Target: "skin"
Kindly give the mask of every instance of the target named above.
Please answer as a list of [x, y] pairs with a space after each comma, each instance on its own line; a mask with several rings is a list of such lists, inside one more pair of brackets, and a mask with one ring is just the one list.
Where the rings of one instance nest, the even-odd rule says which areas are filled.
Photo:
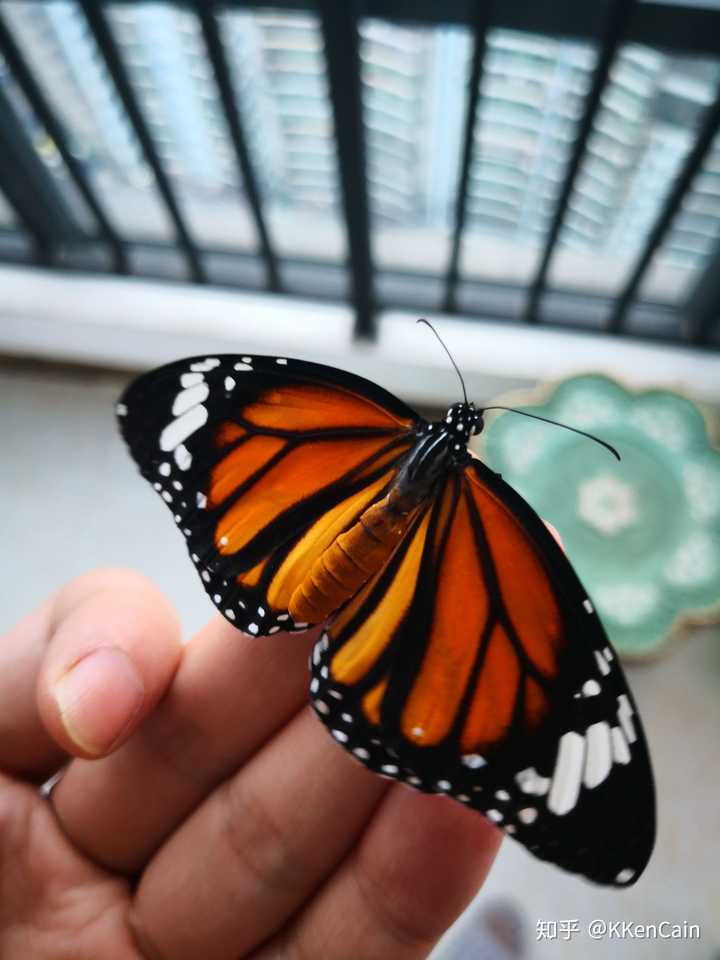
[[[307, 658], [316, 634], [248, 638], [217, 616], [183, 647], [175, 612], [152, 584], [128, 570], [100, 570], [70, 582], [3, 637], [0, 643], [0, 955], [6, 960], [96, 960], [252, 958], [256, 960], [375, 960], [424, 958], [482, 885], [500, 844], [501, 833], [484, 818], [445, 797], [428, 796], [371, 775], [333, 742], [307, 705]], [[36, 786], [65, 764], [65, 772], [47, 801]]]

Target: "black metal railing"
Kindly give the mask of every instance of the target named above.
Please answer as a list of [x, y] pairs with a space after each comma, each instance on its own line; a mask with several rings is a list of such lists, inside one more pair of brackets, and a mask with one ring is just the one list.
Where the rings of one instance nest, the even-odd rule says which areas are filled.
[[[461, 24], [472, 30], [473, 46], [450, 253], [444, 273], [438, 276], [437, 308], [451, 313], [460, 311], [458, 288], [461, 281], [487, 304], [483, 315], [516, 321], [587, 328], [581, 319], [568, 321], [568, 311], [557, 308], [566, 295], [576, 316], [598, 315], [598, 304], [605, 304], [604, 321], [590, 328], [607, 334], [655, 336], [672, 343], [720, 347], [720, 236], [716, 237], [714, 250], [685, 300], [674, 306], [641, 299], [642, 284], [720, 130], [720, 87], [704, 111], [692, 146], [666, 197], [659, 198], [656, 217], [617, 297], [552, 288], [549, 273], [590, 137], [620, 44], [634, 42], [671, 52], [720, 58], [720, 9], [679, 3], [614, 0], [585, 4], [570, 0], [533, 4], [518, 0], [479, 3], [472, 0], [346, 0], [273, 0], [272, 8], [315, 12], [321, 25], [338, 160], [342, 216], [348, 240], [349, 296], [355, 308], [357, 336], [373, 337], [376, 311], [394, 303], [378, 295], [378, 268], [373, 261], [358, 31], [361, 15], [419, 24]], [[462, 277], [460, 254], [467, 223], [468, 183], [477, 148], [476, 130], [488, 30], [497, 27], [588, 41], [597, 49], [597, 60], [535, 270], [525, 287]], [[240, 262], [250, 255], [203, 246], [194, 238], [128, 72], [102, 2], [77, 0], [153, 179], [173, 230], [172, 242], [154, 244], [121, 234], [108, 215], [106, 201], [71, 148], [71, 138], [13, 35], [0, 3], [0, 53], [10, 74], [55, 145], [69, 176], [95, 221], [94, 236], [80, 234], [62, 196], [35, 151], [11, 101], [0, 91], [0, 189], [31, 242], [27, 255], [0, 243], [0, 257], [65, 268], [84, 261], [65, 256], [66, 251], [102, 246], [109, 251], [107, 270], [118, 274], [143, 273], [141, 261], [128, 255], [131, 248], [152, 247], [182, 255], [191, 282], [208, 283], [207, 256], [219, 253]], [[267, 291], [283, 292], [283, 258], [274, 247], [260, 181], [248, 143], [246, 122], [236, 96], [216, 14], [225, 9], [265, 6], [254, 2], [217, 4], [196, 0], [182, 5], [197, 18], [229, 139], [257, 237], [257, 254]], [[403, 306], [427, 309], [427, 302], [413, 293], [424, 278], [409, 271], [396, 277]], [[315, 270], [310, 292], [331, 297], [337, 289], [337, 276], [325, 285], [322, 278], [338, 270], [327, 263], [306, 261]], [[662, 320], [639, 331], [627, 319], [637, 306]]]

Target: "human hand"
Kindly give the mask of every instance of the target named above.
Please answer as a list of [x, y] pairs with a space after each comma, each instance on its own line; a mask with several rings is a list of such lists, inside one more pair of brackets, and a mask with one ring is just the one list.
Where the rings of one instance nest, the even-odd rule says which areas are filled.
[[[502, 836], [486, 819], [445, 797], [428, 796], [370, 774], [332, 741], [307, 705], [307, 658], [317, 633], [248, 638], [217, 616], [183, 648], [174, 611], [152, 585], [132, 572], [107, 569], [72, 581], [8, 633], [0, 645], [0, 955], [6, 960], [105, 960], [251, 958], [255, 960], [413, 960], [424, 957], [484, 882]], [[46, 801], [35, 787], [66, 763], [65, 773]], [[52, 690], [59, 679], [66, 704], [65, 723]], [[78, 663], [77, 690], [62, 679]]]

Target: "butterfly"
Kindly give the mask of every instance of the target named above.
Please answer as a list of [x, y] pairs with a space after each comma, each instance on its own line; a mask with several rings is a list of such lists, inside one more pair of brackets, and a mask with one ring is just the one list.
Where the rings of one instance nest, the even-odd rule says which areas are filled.
[[142, 375], [130, 385], [116, 407], [122, 434], [142, 473], [170, 508], [205, 588], [220, 613], [238, 629], [255, 636], [307, 629], [309, 623], [325, 624], [310, 658], [310, 696], [315, 712], [337, 743], [372, 771], [427, 792], [442, 793], [482, 813], [536, 856], [602, 884], [628, 887], [638, 879], [652, 853], [655, 831], [654, 787], [647, 745], [633, 696], [592, 603], [560, 547], [530, 506], [497, 474], [468, 452], [468, 440], [483, 428], [483, 413], [466, 400], [452, 404], [440, 422], [427, 422], [402, 401], [366, 379], [324, 365], [282, 357], [219, 355], [183, 359]]

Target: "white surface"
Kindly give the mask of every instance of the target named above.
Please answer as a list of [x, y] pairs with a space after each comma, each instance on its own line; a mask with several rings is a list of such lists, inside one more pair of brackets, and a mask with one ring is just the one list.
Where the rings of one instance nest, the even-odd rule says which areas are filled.
[[[459, 384], [447, 358], [430, 331], [415, 324], [416, 315], [396, 310], [380, 316], [378, 341], [370, 345], [352, 342], [353, 312], [345, 305], [179, 284], [62, 273], [19, 267], [0, 266], [0, 353], [45, 357], [127, 369], [148, 368], [179, 356], [222, 351], [290, 355], [342, 367], [376, 380], [413, 403], [439, 403], [459, 398]], [[691, 392], [701, 400], [720, 400], [720, 357], [715, 353], [510, 323], [482, 322], [430, 315], [463, 371], [470, 397], [477, 402], [540, 378], [551, 379], [582, 372], [602, 372], [622, 379], [631, 387], [665, 386]]]
[[[709, 960], [720, 950], [720, 803], [720, 754], [717, 737], [720, 726], [720, 630], [705, 630], [658, 662], [628, 670], [647, 729], [657, 776], [660, 827], [657, 851], [645, 875], [635, 887], [625, 891], [604, 891], [531, 858], [518, 844], [506, 841], [487, 885], [469, 911], [434, 954], [434, 960], [489, 960], [476, 933], [478, 912], [501, 897], [517, 905], [525, 913], [529, 957], [544, 960], [553, 957], [630, 958], [640, 960]], [[2, 528], [0, 630], [4, 629], [69, 578], [103, 564], [125, 564], [148, 574], [176, 604], [189, 633], [199, 627], [214, 612], [187, 558], [180, 533], [150, 487], [137, 474], [114, 427], [113, 406], [124, 380], [119, 377], [72, 379], [0, 370], [0, 416]], [[593, 941], [583, 932], [569, 941], [535, 941], [536, 920], [580, 920], [581, 930], [595, 917], [613, 920], [692, 922], [701, 924], [701, 941]]]

